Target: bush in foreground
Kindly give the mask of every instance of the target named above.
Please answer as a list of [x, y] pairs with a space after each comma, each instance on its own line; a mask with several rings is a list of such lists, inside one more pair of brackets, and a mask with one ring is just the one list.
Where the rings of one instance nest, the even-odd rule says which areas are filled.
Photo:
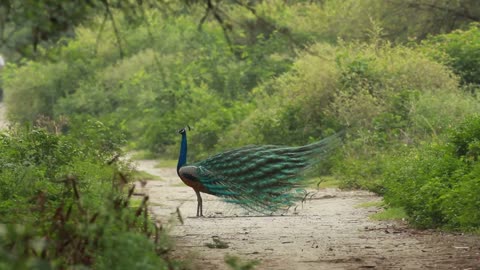
[[433, 143], [427, 144], [420, 148], [407, 151], [391, 160], [384, 176], [384, 183], [386, 188], [385, 201], [392, 206], [404, 207], [412, 222], [419, 227], [442, 227], [458, 229], [471, 230], [480, 228], [480, 179], [480, 116], [476, 115], [468, 118], [461, 124], [451, 129], [447, 142]]
[[72, 124], [67, 135], [55, 135], [42, 128], [16, 129], [0, 134], [0, 149], [2, 153], [0, 165], [0, 269], [65, 269], [73, 267], [91, 267], [95, 269], [167, 269], [174, 266], [168, 262], [165, 255], [169, 248], [164, 232], [150, 220], [147, 210], [148, 197], [145, 197], [138, 207], [131, 207], [133, 188], [127, 188], [128, 178], [131, 172], [130, 166], [118, 160], [122, 138], [98, 121], [84, 121], [81, 132]]

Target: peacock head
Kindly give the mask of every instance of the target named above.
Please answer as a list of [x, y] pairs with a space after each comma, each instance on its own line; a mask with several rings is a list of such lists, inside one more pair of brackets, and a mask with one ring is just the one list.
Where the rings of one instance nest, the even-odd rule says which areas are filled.
[[188, 124], [187, 126], [179, 130], [178, 131], [179, 134], [184, 134], [185, 132], [186, 134], [187, 128], [190, 132], [191, 128]]

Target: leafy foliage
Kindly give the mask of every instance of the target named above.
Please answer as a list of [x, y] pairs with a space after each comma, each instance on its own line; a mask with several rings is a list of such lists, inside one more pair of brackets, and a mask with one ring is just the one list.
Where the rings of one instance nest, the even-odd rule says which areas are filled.
[[434, 36], [423, 42], [424, 49], [428, 52], [436, 59], [443, 62], [447, 65], [451, 67], [454, 72], [461, 77], [463, 83], [473, 92], [475, 88], [478, 88], [480, 84], [480, 72], [478, 68], [480, 64], [480, 57], [479, 53], [480, 47], [480, 28], [478, 24], [472, 24], [468, 30], [457, 30], [452, 33]]
[[[169, 263], [158, 254], [165, 254], [169, 248], [169, 244], [161, 230], [150, 221], [147, 211], [148, 197], [145, 197], [139, 207], [133, 209], [129, 207], [133, 191], [133, 187], [125, 194], [128, 178], [131, 173], [130, 165], [117, 161], [122, 143], [122, 136], [111, 136], [111, 131], [98, 121], [86, 121], [82, 127], [82, 131], [72, 128], [68, 134], [60, 136], [48, 132], [43, 128], [14, 129], [7, 133], [2, 133], [0, 139], [0, 148], [3, 154], [0, 170], [0, 269], [29, 269], [33, 268], [52, 269], [85, 266], [91, 266], [97, 269], [159, 269], [166, 269]], [[119, 250], [124, 250], [132, 256], [119, 257]], [[149, 240], [152, 235], [156, 242]]]
[[[458, 93], [457, 80], [445, 67], [429, 59], [420, 53], [408, 48], [398, 46], [392, 49], [389, 43], [381, 44], [354, 43], [335, 47], [321, 43], [311, 46], [309, 50], [299, 57], [291, 71], [256, 89], [257, 100], [257, 110], [227, 137], [233, 139], [225, 141], [226, 145], [237, 143], [244, 144], [251, 143], [250, 138], [269, 144], [301, 144], [344, 126], [349, 126], [356, 137], [385, 145], [392, 139], [405, 139], [423, 130], [413, 130], [412, 116], [419, 100], [424, 95], [443, 95], [449, 93]], [[373, 131], [372, 137], [366, 138]]]
[[366, 0], [362, 1], [350, 0], [339, 1], [333, 0], [325, 0], [321, 1], [297, 1], [289, 5], [284, 5], [275, 0], [273, 7], [271, 2], [264, 2], [267, 13], [266, 17], [278, 22], [285, 28], [290, 30], [295, 40], [324, 41], [334, 43], [339, 39], [347, 41], [368, 41], [371, 36], [379, 33], [382, 38], [398, 44], [424, 40], [431, 35], [436, 35], [450, 32], [456, 29], [460, 29], [471, 23], [480, 21], [480, 7], [476, 0], [464, 0], [460, 1], [438, 0], [434, 1], [424, 0], [391, 0], [387, 1], [381, 0]]
[[450, 137], [445, 142], [427, 144], [420, 148], [407, 151], [395, 158], [388, 166], [384, 178], [386, 188], [385, 201], [394, 206], [399, 206], [404, 208], [414, 224], [423, 227], [435, 227], [446, 226], [452, 228], [474, 229], [480, 227], [480, 217], [474, 209], [478, 209], [480, 200], [478, 196], [480, 188], [478, 153], [478, 141], [480, 141], [480, 116], [471, 117], [450, 131]]

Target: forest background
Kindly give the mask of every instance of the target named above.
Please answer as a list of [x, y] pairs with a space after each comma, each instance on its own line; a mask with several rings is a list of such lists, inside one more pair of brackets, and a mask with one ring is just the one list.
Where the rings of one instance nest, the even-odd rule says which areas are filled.
[[[342, 149], [317, 171], [318, 176], [332, 176], [342, 188], [367, 189], [384, 196], [387, 206], [404, 210], [411, 224], [418, 227], [479, 232], [480, 224], [480, 101], [480, 4], [475, 0], [402, 1], [398, 0], [240, 1], [116, 1], [112, 0], [68, 1], [9, 1], [0, 3], [0, 51], [9, 64], [1, 70], [1, 83], [9, 120], [16, 125], [1, 135], [2, 161], [0, 165], [0, 224], [24, 223], [22, 228], [8, 226], [0, 228], [0, 237], [5, 243], [0, 250], [0, 264], [28, 266], [29, 262], [52, 266], [80, 264], [109, 269], [128, 265], [127, 259], [114, 252], [115, 241], [134, 241], [147, 266], [178, 264], [168, 260], [168, 240], [151, 243], [138, 233], [151, 235], [160, 228], [140, 217], [145, 203], [131, 207], [129, 195], [122, 191], [124, 178], [136, 179], [131, 165], [114, 159], [127, 150], [143, 150], [150, 157], [175, 158], [180, 140], [174, 131], [188, 124], [195, 128], [190, 134], [191, 157], [197, 159], [234, 147], [250, 144], [300, 145], [316, 141], [341, 130], [347, 130]], [[77, 235], [67, 244], [60, 242], [54, 247], [40, 235], [50, 234], [50, 239], [60, 239], [62, 233]], [[39, 201], [43, 204], [34, 215], [27, 214]], [[36, 241], [22, 246], [17, 242], [28, 238]], [[115, 230], [125, 233], [125, 238], [112, 237]], [[99, 223], [93, 230], [84, 224]], [[72, 211], [78, 213], [75, 220], [70, 216]], [[41, 221], [44, 228], [33, 228]], [[23, 248], [33, 250], [21, 255]], [[69, 256], [63, 256], [69, 246]]]

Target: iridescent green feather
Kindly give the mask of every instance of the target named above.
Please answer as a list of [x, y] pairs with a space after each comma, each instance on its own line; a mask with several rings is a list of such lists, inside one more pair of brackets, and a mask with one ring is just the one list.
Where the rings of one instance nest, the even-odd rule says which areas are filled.
[[286, 209], [304, 197], [305, 175], [309, 168], [327, 158], [340, 142], [338, 133], [313, 144], [297, 147], [290, 147], [271, 145], [258, 146], [254, 145], [236, 149], [215, 155], [205, 160], [188, 165], [196, 168], [195, 176], [207, 190], [211, 194], [222, 197], [228, 202], [237, 204], [245, 208], [261, 212], [274, 212], [280, 209]]

